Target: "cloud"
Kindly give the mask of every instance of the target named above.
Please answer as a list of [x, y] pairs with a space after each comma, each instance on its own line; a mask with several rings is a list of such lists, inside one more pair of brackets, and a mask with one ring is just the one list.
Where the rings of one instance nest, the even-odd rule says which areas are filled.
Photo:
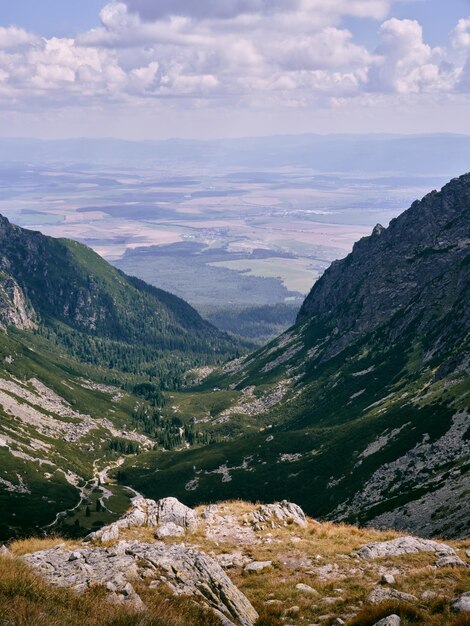
[[0, 27], [0, 50], [20, 48], [24, 46], [33, 44], [38, 40], [37, 36], [21, 28], [11, 26], [9, 27]]
[[383, 19], [389, 10], [390, 2], [385, 0], [328, 0], [168, 0], [124, 0], [131, 13], [137, 13], [143, 20], [154, 21], [171, 16], [184, 16], [199, 19], [228, 19], [243, 15], [257, 14], [264, 15], [271, 15], [277, 13], [294, 13], [319, 14], [336, 17], [346, 15]]
[[456, 79], [456, 74], [452, 66], [444, 61], [444, 51], [440, 48], [433, 48], [423, 41], [423, 30], [420, 24], [414, 20], [392, 18], [382, 24], [380, 31], [381, 43], [376, 52], [382, 60], [370, 71], [370, 89], [374, 91], [404, 94], [409, 94], [452, 89]]

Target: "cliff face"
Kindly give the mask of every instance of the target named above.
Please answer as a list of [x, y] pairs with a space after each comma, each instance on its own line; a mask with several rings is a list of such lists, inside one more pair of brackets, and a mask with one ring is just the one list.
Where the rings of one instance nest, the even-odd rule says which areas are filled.
[[392, 324], [396, 336], [411, 322], [417, 322], [417, 333], [434, 331], [438, 321], [448, 318], [449, 327], [441, 329], [445, 335], [437, 337], [428, 350], [436, 356], [442, 349], [448, 350], [455, 346], [470, 328], [470, 308], [465, 306], [462, 296], [468, 296], [470, 240], [470, 173], [452, 181], [439, 192], [433, 191], [421, 201], [416, 202], [386, 229], [378, 225], [370, 236], [356, 243], [352, 253], [345, 259], [334, 263], [314, 286], [299, 313], [298, 322], [323, 322], [334, 335], [322, 357], [326, 359], [338, 353], [352, 342], [386, 324]]

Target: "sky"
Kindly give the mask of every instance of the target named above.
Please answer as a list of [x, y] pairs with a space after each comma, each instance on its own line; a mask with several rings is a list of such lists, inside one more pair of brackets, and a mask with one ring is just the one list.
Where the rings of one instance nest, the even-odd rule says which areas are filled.
[[419, 133], [450, 132], [470, 134], [470, 0], [221, 0], [18, 0], [0, 3], [0, 136], [51, 138], [84, 137], [117, 137], [129, 139], [208, 138], [297, 133]]

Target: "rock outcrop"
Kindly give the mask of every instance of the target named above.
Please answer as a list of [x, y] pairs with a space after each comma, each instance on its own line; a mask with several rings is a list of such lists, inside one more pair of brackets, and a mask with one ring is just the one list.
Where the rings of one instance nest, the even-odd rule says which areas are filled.
[[[118, 539], [120, 531], [126, 529], [134, 527], [156, 527], [167, 525], [165, 530], [160, 530], [162, 536], [181, 536], [187, 532], [195, 532], [199, 526], [199, 522], [196, 512], [183, 504], [175, 498], [169, 497], [157, 501], [143, 498], [134, 498], [132, 509], [116, 522], [88, 535], [87, 539], [93, 541], [100, 540], [104, 543]], [[170, 524], [181, 529], [180, 531], [168, 526]]]
[[387, 557], [394, 557], [406, 554], [415, 554], [421, 552], [433, 552], [442, 557], [449, 556], [456, 556], [455, 551], [448, 545], [431, 540], [427, 540], [410, 536], [404, 536], [388, 541], [371, 543], [364, 546], [357, 550], [357, 555], [367, 560], [372, 560]]
[[230, 580], [218, 563], [206, 555], [195, 549], [184, 545], [147, 544], [136, 541], [128, 542], [123, 541], [110, 548], [89, 547], [74, 551], [68, 550], [62, 545], [25, 556], [24, 560], [52, 585], [71, 588], [80, 592], [93, 585], [100, 584], [108, 590], [111, 598], [138, 608], [143, 604], [134, 587], [135, 582], [144, 580], [151, 588], [165, 583], [175, 594], [193, 595], [216, 612], [226, 624], [236, 624], [242, 626], [253, 626], [258, 616], [251, 604]]
[[307, 527], [307, 522], [306, 517], [303, 511], [298, 505], [285, 500], [279, 503], [265, 505], [261, 505], [258, 509], [251, 514], [251, 519], [255, 527], [262, 528], [268, 526], [273, 528], [285, 526], [289, 524], [295, 524], [301, 527]]

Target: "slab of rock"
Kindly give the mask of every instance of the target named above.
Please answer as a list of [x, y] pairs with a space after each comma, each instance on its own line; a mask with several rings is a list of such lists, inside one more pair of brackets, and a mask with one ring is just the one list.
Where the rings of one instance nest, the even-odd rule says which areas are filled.
[[272, 561], [254, 561], [245, 566], [244, 570], [247, 572], [253, 573], [257, 573], [263, 571], [263, 570], [272, 566]]
[[395, 584], [396, 581], [394, 576], [391, 574], [383, 574], [380, 581], [382, 585], [383, 584]]
[[268, 527], [274, 528], [286, 526], [290, 524], [295, 524], [301, 527], [307, 527], [307, 522], [306, 517], [303, 511], [298, 505], [285, 500], [279, 503], [263, 505], [250, 514], [250, 520], [255, 527], [263, 528]]
[[457, 556], [452, 556], [447, 556], [439, 558], [436, 562], [436, 566], [439, 568], [450, 567], [461, 567], [466, 568], [468, 564]]
[[418, 602], [418, 599], [413, 595], [402, 592], [392, 588], [376, 588], [369, 594], [368, 598], [369, 602], [374, 603], [380, 603], [386, 601], [393, 600], [397, 600], [409, 602]]
[[452, 604], [452, 609], [457, 612], [462, 613], [470, 613], [470, 592], [465, 592], [456, 600]]
[[149, 580], [149, 570], [154, 572], [159, 581], [165, 582], [174, 593], [194, 596], [213, 609], [226, 624], [237, 624], [241, 626], [253, 626], [258, 617], [257, 613], [248, 600], [231, 581], [217, 562], [197, 550], [184, 545], [148, 544], [136, 541], [128, 542], [121, 541], [117, 546], [110, 548], [89, 547], [80, 550], [81, 558], [74, 558], [73, 552], [61, 546], [27, 555], [23, 558], [36, 572], [44, 577], [51, 585], [71, 588], [81, 592], [93, 585], [99, 584], [104, 586], [110, 594], [110, 598], [137, 607], [141, 601], [135, 592], [132, 583], [135, 579]]
[[161, 539], [175, 537], [181, 537], [185, 535], [185, 529], [181, 526], [177, 525], [172, 522], [168, 522], [159, 527], [156, 532], [155, 535], [156, 538]]
[[88, 535], [87, 540], [99, 540], [103, 543], [118, 540], [120, 530], [125, 529], [139, 527], [157, 527], [164, 524], [172, 523], [190, 532], [194, 532], [197, 530], [199, 523], [197, 515], [195, 511], [181, 503], [175, 498], [166, 498], [156, 501], [150, 499], [140, 498], [134, 498], [132, 502], [132, 508], [122, 517], [114, 523], [104, 527]]
[[399, 616], [395, 614], [391, 615], [380, 620], [380, 621], [375, 623], [374, 626], [401, 626], [401, 620]]
[[430, 540], [418, 538], [410, 536], [404, 536], [388, 541], [371, 543], [363, 546], [356, 551], [357, 555], [365, 559], [370, 560], [387, 557], [393, 557], [405, 554], [412, 554], [422, 552], [433, 552], [441, 556], [455, 556], [455, 552], [449, 545]]

